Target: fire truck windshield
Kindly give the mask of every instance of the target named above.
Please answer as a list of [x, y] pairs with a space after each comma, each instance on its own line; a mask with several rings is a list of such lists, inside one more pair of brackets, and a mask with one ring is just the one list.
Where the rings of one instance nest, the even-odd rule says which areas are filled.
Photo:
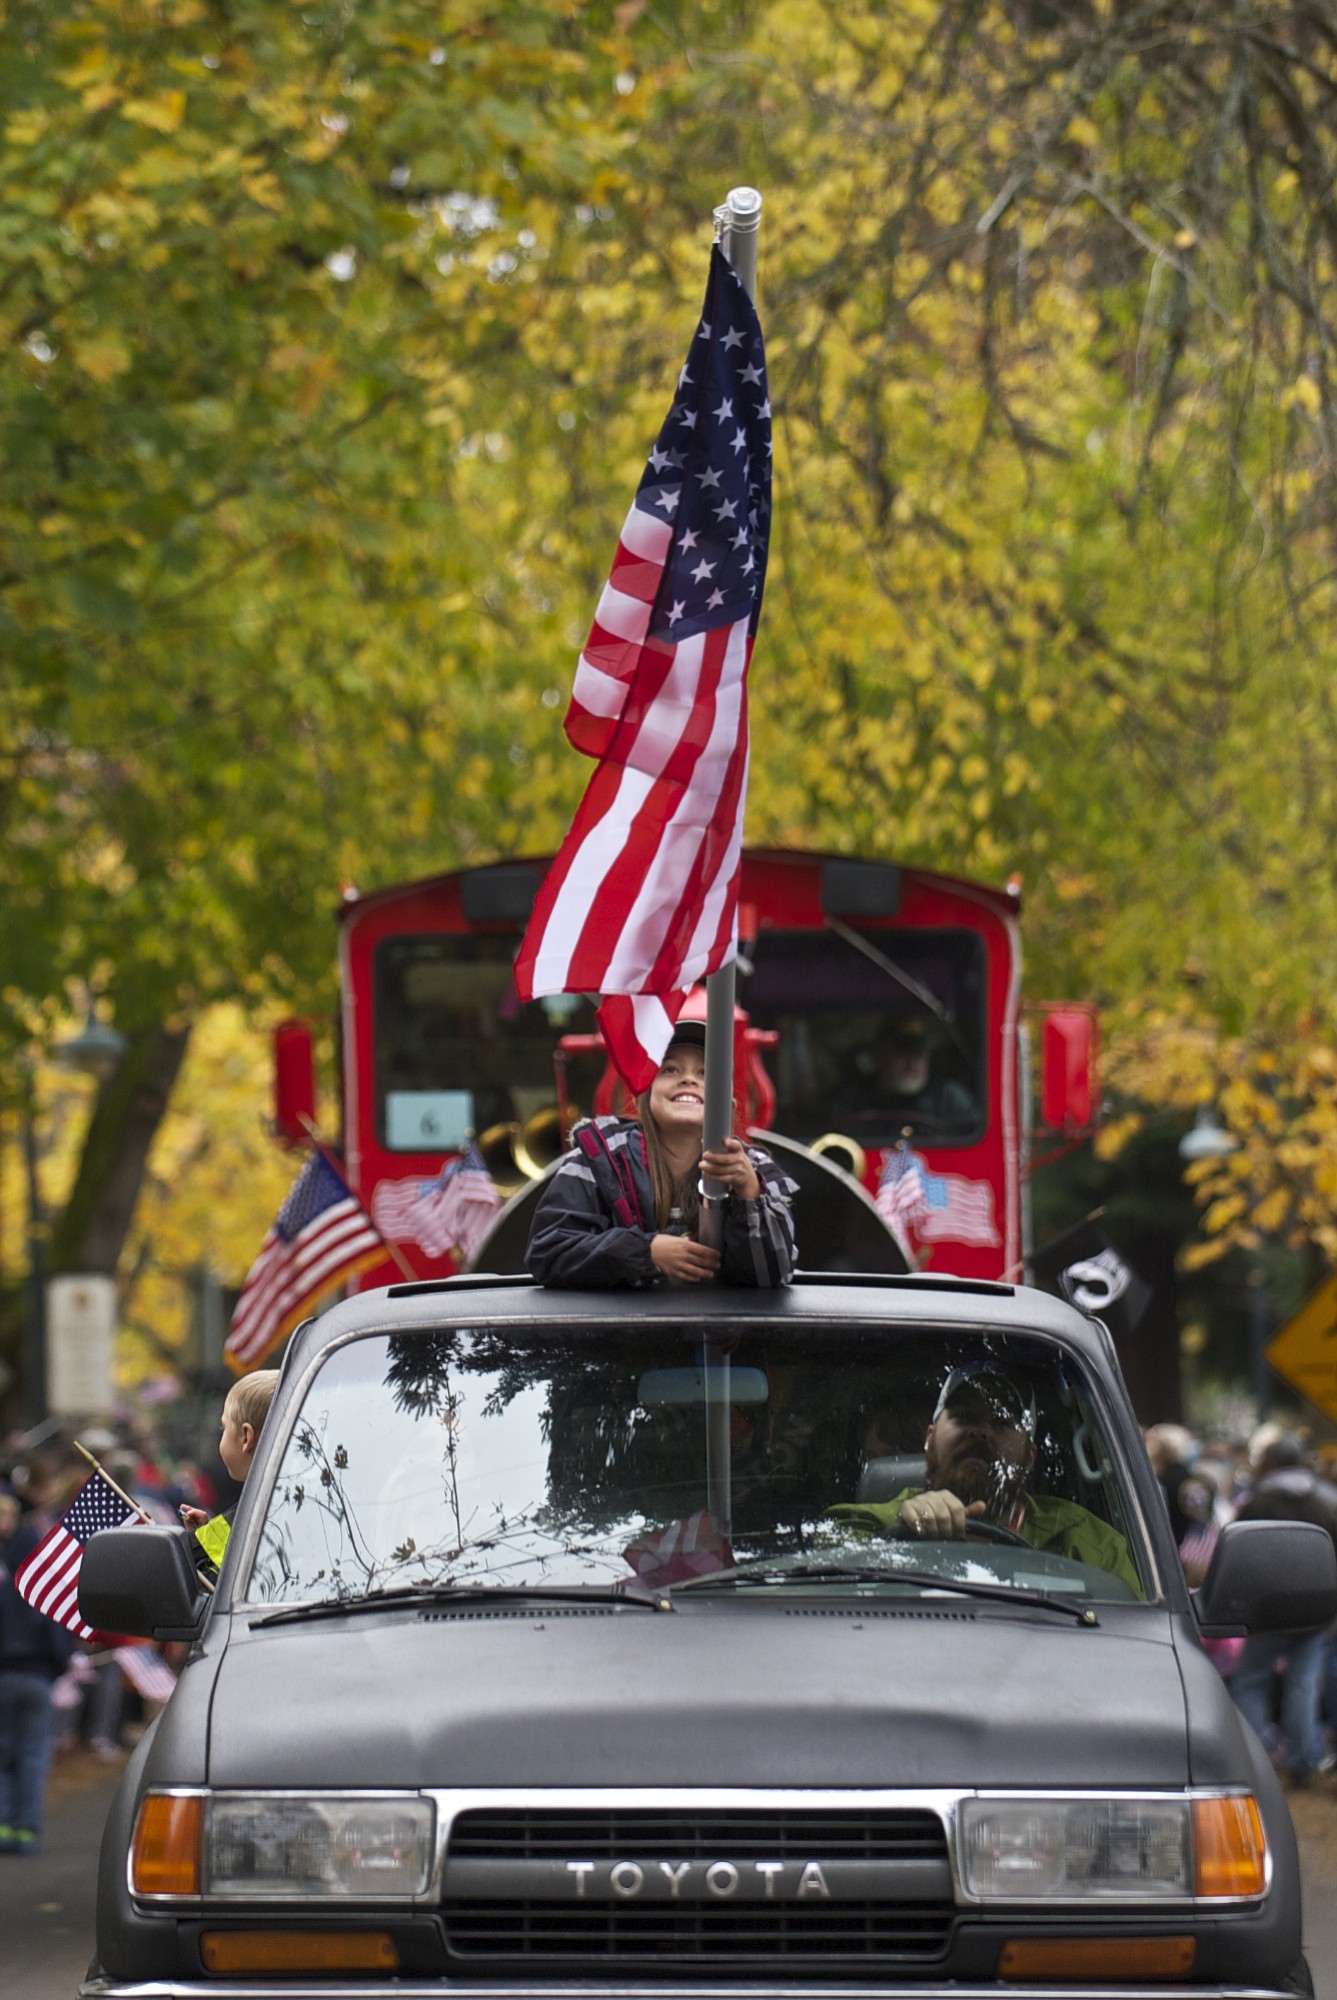
[[[756, 1026], [779, 1031], [779, 1044], [765, 1058], [776, 1086], [775, 1129], [804, 1142], [836, 1129], [866, 1145], [893, 1144], [904, 1132], [927, 1147], [968, 1145], [982, 1134], [986, 1099], [984, 1059], [985, 956], [980, 939], [964, 929], [851, 931], [843, 925], [828, 929], [764, 929], [746, 949], [752, 970], [740, 979], [739, 999]], [[553, 1052], [561, 1034], [593, 1029], [596, 997], [564, 996], [522, 1006], [511, 977], [517, 938], [496, 932], [390, 937], [377, 946], [375, 965], [375, 1042], [380, 1143], [390, 1152], [441, 1152], [459, 1149], [468, 1137], [511, 1123], [524, 1127], [555, 1103]], [[569, 1075], [571, 1102], [588, 1112], [600, 1065], [576, 1057]]]
[[776, 1130], [805, 1142], [836, 1129], [867, 1145], [890, 1145], [907, 1132], [921, 1145], [962, 1145], [980, 1137], [986, 1099], [984, 1065], [985, 956], [981, 940], [970, 931], [945, 929], [855, 931], [844, 925], [823, 930], [762, 930], [747, 949], [754, 971], [740, 983], [740, 999], [755, 1026], [779, 1031], [779, 1043], [768, 1059], [777, 1089]]
[[[511, 972], [518, 941], [511, 934], [392, 936], [376, 948], [375, 1047], [381, 1143], [391, 1152], [441, 1152], [460, 1148], [468, 1137], [513, 1122], [522, 1125], [555, 1103], [553, 1051], [561, 1034], [594, 1030], [596, 1001], [571, 995], [528, 1005], [519, 1002]], [[587, 1064], [572, 1077], [572, 1096], [582, 1110], [589, 1110], [597, 1067]]]

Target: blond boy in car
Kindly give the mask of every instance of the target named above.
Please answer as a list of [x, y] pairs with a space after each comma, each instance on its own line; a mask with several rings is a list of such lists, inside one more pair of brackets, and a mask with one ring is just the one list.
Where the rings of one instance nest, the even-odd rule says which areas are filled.
[[[229, 1389], [220, 1417], [219, 1455], [227, 1472], [237, 1483], [245, 1482], [279, 1378], [279, 1370], [259, 1370], [242, 1377]], [[205, 1510], [183, 1505], [179, 1511], [184, 1523], [195, 1530], [195, 1539], [209, 1568], [216, 1571], [221, 1564], [236, 1507], [211, 1518]]]

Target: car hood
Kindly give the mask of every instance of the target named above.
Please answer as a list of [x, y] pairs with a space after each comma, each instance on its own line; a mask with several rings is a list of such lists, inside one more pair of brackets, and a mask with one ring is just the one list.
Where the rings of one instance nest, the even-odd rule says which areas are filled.
[[822, 1606], [810, 1597], [788, 1609], [694, 1604], [680, 1612], [536, 1605], [495, 1611], [383, 1612], [262, 1629], [238, 1616], [218, 1664], [211, 1707], [209, 1781], [214, 1786], [780, 1786], [1179, 1785], [1188, 1781], [1185, 1699], [1166, 1617], [1150, 1608], [1115, 1612], [1094, 1630], [1049, 1617], [933, 1608], [913, 1612]]

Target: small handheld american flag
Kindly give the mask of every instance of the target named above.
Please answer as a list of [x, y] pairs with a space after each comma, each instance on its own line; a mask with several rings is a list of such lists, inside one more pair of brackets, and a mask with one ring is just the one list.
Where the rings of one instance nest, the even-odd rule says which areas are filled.
[[500, 1198], [476, 1141], [471, 1141], [462, 1155], [448, 1164], [436, 1179], [379, 1183], [372, 1200], [372, 1218], [378, 1230], [388, 1241], [414, 1243], [436, 1257], [457, 1250], [463, 1259], [471, 1256], [500, 1207]]
[[876, 1200], [878, 1211], [893, 1229], [901, 1229], [921, 1214], [924, 1208], [924, 1179], [919, 1159], [902, 1143], [887, 1154], [880, 1180]]
[[94, 1472], [79, 1490], [69, 1508], [15, 1572], [14, 1583], [21, 1598], [33, 1608], [86, 1641], [99, 1637], [83, 1620], [78, 1610], [78, 1585], [84, 1550], [92, 1536], [104, 1529], [138, 1524], [145, 1518], [100, 1470]]
[[948, 1240], [995, 1247], [1000, 1240], [994, 1220], [992, 1188], [987, 1181], [972, 1181], [961, 1175], [931, 1172], [923, 1160], [903, 1143], [886, 1157], [876, 1199], [877, 1209], [898, 1239], [909, 1228], [925, 1243]]

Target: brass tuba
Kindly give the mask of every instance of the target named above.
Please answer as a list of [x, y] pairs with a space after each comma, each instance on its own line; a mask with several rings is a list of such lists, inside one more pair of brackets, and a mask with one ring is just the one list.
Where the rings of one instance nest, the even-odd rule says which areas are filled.
[[[478, 1138], [479, 1150], [499, 1193], [509, 1197], [529, 1182], [542, 1179], [547, 1169], [564, 1151], [561, 1115], [556, 1104], [540, 1110], [522, 1123], [516, 1120], [502, 1121], [487, 1128]], [[573, 1108], [571, 1114], [573, 1121], [578, 1114]]]
[[499, 1194], [506, 1198], [525, 1184], [525, 1177], [520, 1170], [514, 1154], [514, 1143], [519, 1133], [519, 1124], [515, 1120], [498, 1122], [485, 1129], [477, 1138], [479, 1151]]
[[[565, 1149], [561, 1113], [555, 1104], [534, 1114], [525, 1122], [512, 1142], [512, 1150], [517, 1167], [530, 1180], [542, 1179], [547, 1168], [560, 1158]], [[577, 1114], [573, 1108], [571, 1113], [573, 1122]]]
[[809, 1151], [847, 1172], [856, 1180], [862, 1182], [867, 1169], [867, 1156], [864, 1148], [853, 1138], [837, 1132], [828, 1132], [812, 1142]]

